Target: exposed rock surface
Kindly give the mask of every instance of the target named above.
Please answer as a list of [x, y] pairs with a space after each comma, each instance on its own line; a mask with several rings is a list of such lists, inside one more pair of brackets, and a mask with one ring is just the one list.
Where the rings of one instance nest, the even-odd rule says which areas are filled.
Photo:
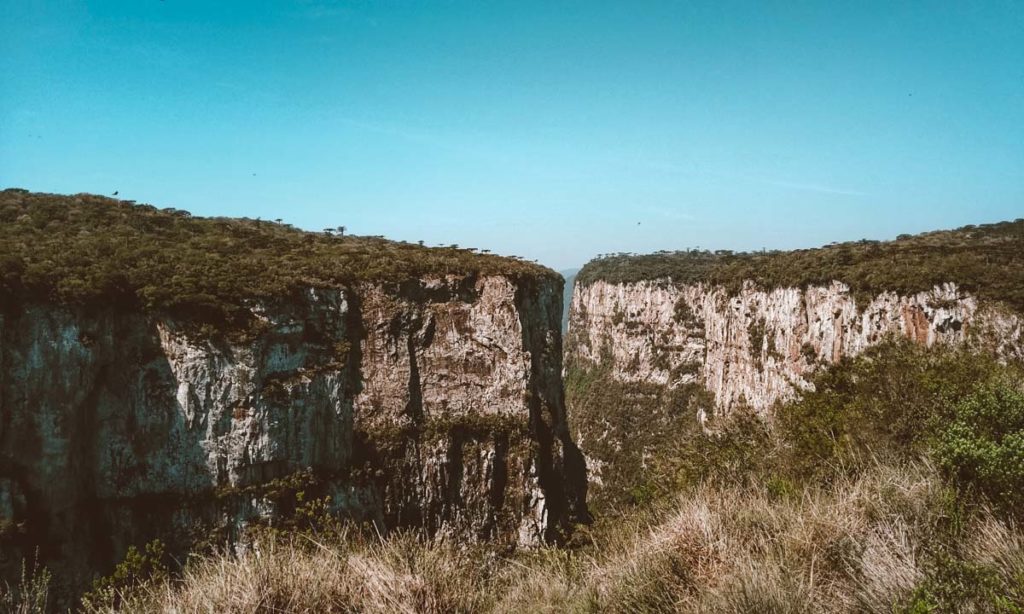
[[551, 279], [448, 275], [396, 284], [356, 284], [347, 289], [311, 290], [291, 300], [252, 306], [262, 324], [257, 334], [243, 341], [204, 335], [188, 323], [164, 316], [107, 309], [76, 310], [34, 303], [0, 315], [0, 501], [4, 564], [17, 565], [25, 551], [41, 544], [41, 555], [74, 587], [120, 559], [128, 545], [158, 537], [181, 548], [214, 532], [233, 540], [252, 522], [274, 524], [286, 503], [272, 492], [300, 472], [299, 489], [329, 498], [331, 509], [359, 518], [376, 520], [381, 527], [422, 527], [431, 532], [533, 545], [553, 538], [574, 515], [585, 515], [585, 468], [566, 427], [561, 378], [561, 286]]
[[704, 284], [676, 285], [664, 280], [613, 284], [600, 280], [574, 288], [567, 342], [567, 363], [605, 365], [618, 380], [676, 386], [696, 381], [713, 393], [718, 410], [726, 411], [743, 402], [764, 415], [778, 401], [790, 399], [809, 386], [809, 375], [822, 365], [854, 355], [894, 334], [928, 345], [969, 343], [985, 346], [1008, 358], [1024, 358], [1022, 317], [998, 304], [984, 304], [949, 283], [906, 297], [886, 291], [859, 305], [844, 284], [763, 290], [748, 283], [733, 296], [723, 288]]

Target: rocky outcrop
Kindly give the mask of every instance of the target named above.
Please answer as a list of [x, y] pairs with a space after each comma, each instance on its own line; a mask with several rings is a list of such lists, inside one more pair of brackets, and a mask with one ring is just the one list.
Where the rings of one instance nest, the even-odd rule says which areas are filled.
[[949, 283], [906, 297], [886, 291], [859, 303], [844, 284], [763, 290], [747, 282], [737, 294], [706, 284], [677, 285], [665, 280], [614, 284], [600, 280], [574, 288], [567, 342], [567, 362], [580, 365], [604, 365], [618, 381], [651, 383], [672, 387], [697, 382], [714, 394], [716, 409], [725, 412], [742, 403], [765, 415], [776, 402], [793, 398], [799, 390], [810, 387], [809, 375], [822, 366], [856, 354], [892, 335], [906, 337], [926, 345], [941, 343], [982, 345], [1007, 358], [1024, 358], [1023, 318], [996, 303], [983, 303]]
[[585, 468], [567, 430], [561, 381], [561, 286], [554, 278], [452, 275], [395, 283], [363, 283], [340, 289], [310, 289], [291, 299], [251, 305], [258, 324], [245, 338], [217, 335], [171, 316], [107, 308], [76, 309], [33, 303], [0, 314], [0, 538], [7, 567], [35, 548], [69, 585], [79, 587], [120, 559], [128, 546], [159, 538], [179, 549], [210, 538], [238, 540], [248, 525], [274, 524], [314, 497], [335, 513], [378, 523], [379, 528], [411, 527], [468, 538], [534, 544], [554, 539], [570, 520], [585, 514]]

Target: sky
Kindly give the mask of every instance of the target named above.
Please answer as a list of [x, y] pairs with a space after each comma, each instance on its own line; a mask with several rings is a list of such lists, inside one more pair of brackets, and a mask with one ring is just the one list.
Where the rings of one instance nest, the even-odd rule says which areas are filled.
[[378, 1], [9, 0], [0, 23], [0, 186], [59, 193], [93, 192], [210, 215], [276, 218], [310, 230], [345, 225], [351, 233], [478, 248], [535, 259], [558, 270], [578, 266], [598, 254], [692, 248], [748, 250], [806, 247], [1024, 217], [1024, 2], [602, 2]]

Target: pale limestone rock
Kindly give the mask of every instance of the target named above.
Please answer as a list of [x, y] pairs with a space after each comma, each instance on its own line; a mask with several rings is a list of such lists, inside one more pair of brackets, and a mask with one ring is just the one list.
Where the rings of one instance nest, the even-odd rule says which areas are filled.
[[798, 391], [810, 388], [810, 375], [821, 366], [860, 353], [891, 335], [906, 337], [924, 345], [968, 343], [987, 347], [1007, 358], [1024, 358], [1022, 317], [996, 304], [980, 304], [975, 297], [961, 292], [955, 284], [945, 284], [907, 297], [884, 291], [865, 305], [859, 305], [843, 283], [805, 288], [782, 288], [766, 291], [748, 283], [733, 297], [723, 288], [701, 284], [677, 286], [665, 280], [615, 284], [599, 281], [575, 287], [570, 313], [567, 360], [607, 364], [617, 379], [674, 386], [697, 381], [715, 395], [717, 410], [726, 411], [742, 402], [765, 415], [776, 402], [792, 399]]

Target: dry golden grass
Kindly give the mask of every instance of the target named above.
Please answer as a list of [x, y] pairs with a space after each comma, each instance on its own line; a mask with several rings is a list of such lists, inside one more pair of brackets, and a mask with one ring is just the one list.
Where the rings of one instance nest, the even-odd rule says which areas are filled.
[[244, 554], [206, 557], [192, 563], [178, 581], [142, 588], [124, 596], [122, 611], [202, 612], [302, 612], [431, 613], [480, 611], [485, 595], [478, 584], [481, 571], [476, 551], [464, 551], [441, 542], [424, 544], [406, 535], [375, 543], [339, 535], [328, 545], [306, 535], [287, 540], [263, 540], [254, 544]]
[[[949, 494], [933, 467], [920, 463], [898, 468], [878, 466], [861, 477], [823, 488], [812, 487], [785, 499], [773, 498], [765, 488], [703, 487], [681, 498], [675, 506], [594, 531], [594, 544], [579, 550], [542, 549], [504, 557], [491, 550], [441, 541], [425, 542], [404, 534], [375, 542], [343, 535], [326, 543], [296, 536], [292, 541], [260, 542], [244, 554], [209, 557], [189, 565], [180, 579], [139, 589], [126, 596], [123, 610], [173, 612], [688, 612], [891, 612], [907, 604], [927, 573], [922, 556], [948, 518], [943, 503]], [[1024, 579], [1024, 537], [1017, 529], [982, 509], [970, 513], [960, 547], [969, 562], [998, 569], [1007, 583]]]
[[[449, 539], [424, 540], [408, 534], [372, 539], [342, 530], [330, 537], [303, 535], [256, 540], [243, 554], [203, 557], [190, 562], [176, 579], [135, 587], [122, 596], [117, 610], [131, 612], [364, 612], [368, 613], [515, 612], [780, 612], [933, 612], [949, 608], [909, 608], [928, 599], [958, 599], [957, 594], [936, 583], [928, 558], [938, 539], [958, 554], [957, 563], [986, 584], [972, 595], [973, 585], [953, 587], [969, 594], [955, 612], [1018, 611], [1024, 595], [1024, 535], [1017, 527], [982, 508], [967, 512], [957, 506], [935, 469], [925, 462], [899, 467], [877, 466], [857, 479], [848, 479], [827, 487], [812, 486], [781, 499], [763, 487], [701, 487], [681, 497], [672, 507], [617, 518], [593, 530], [593, 543], [577, 550], [542, 549], [504, 556], [486, 546], [462, 544]], [[100, 606], [93, 611], [114, 612], [113, 606]]]

